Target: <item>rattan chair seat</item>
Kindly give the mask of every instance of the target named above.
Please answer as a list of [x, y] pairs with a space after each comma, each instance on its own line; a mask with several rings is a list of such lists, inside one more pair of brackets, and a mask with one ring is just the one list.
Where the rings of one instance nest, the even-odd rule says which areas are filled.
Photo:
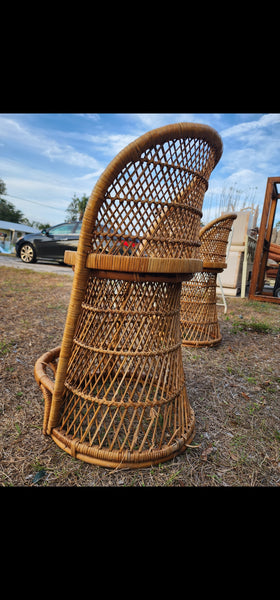
[[[202, 259], [169, 258], [147, 257], [126, 256], [118, 255], [110, 255], [94, 254], [92, 253], [87, 256], [86, 263], [86, 267], [92, 269], [129, 273], [182, 274], [187, 274], [202, 271]], [[64, 257], [64, 263], [75, 266], [76, 262], [77, 252], [71, 251], [66, 251]]]
[[218, 261], [211, 261], [203, 260], [203, 262], [202, 271], [213, 272], [221, 272], [228, 267], [226, 262]]

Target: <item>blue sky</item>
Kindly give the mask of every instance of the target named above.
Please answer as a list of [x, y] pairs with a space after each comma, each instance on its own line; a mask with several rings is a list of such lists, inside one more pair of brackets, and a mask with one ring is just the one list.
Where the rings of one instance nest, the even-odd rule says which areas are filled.
[[[267, 177], [280, 175], [280, 113], [213, 114], [146, 113], [94, 114], [13, 114], [0, 114], [0, 178], [4, 180], [9, 194], [6, 198], [22, 211], [28, 219], [53, 225], [67, 220], [65, 212], [74, 194], [79, 197], [85, 194], [89, 196], [99, 176], [110, 161], [121, 149], [137, 137], [151, 129], [178, 121], [187, 121], [207, 124], [215, 128], [222, 137], [224, 148], [220, 161], [210, 177], [209, 188], [205, 197], [204, 207], [210, 206], [213, 213], [208, 212], [206, 222], [217, 215], [215, 209], [223, 190], [228, 191], [232, 186], [240, 192], [240, 199], [251, 198], [258, 205], [261, 216]], [[280, 220], [280, 203], [275, 220]]]

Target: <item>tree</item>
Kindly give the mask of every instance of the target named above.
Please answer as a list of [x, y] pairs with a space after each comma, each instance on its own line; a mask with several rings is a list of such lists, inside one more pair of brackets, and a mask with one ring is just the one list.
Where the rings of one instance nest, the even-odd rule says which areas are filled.
[[41, 223], [37, 221], [32, 221], [30, 224], [30, 226], [36, 229], [40, 230], [40, 231], [49, 229], [52, 226], [48, 223]]
[[7, 195], [6, 183], [0, 178], [0, 220], [9, 221], [19, 223], [33, 227], [39, 230], [47, 229], [51, 227], [49, 223], [41, 223], [37, 221], [30, 221], [20, 210], [16, 209], [14, 205], [10, 202], [1, 197], [3, 195]]
[[0, 198], [1, 196], [1, 195], [5, 195], [7, 193], [6, 186], [6, 185], [2, 179], [0, 177]]
[[82, 220], [83, 218], [87, 203], [89, 199], [89, 197], [84, 194], [81, 199], [76, 196], [76, 194], [74, 194], [74, 196], [66, 211], [67, 218], [69, 218], [71, 222], [72, 221]]
[[17, 210], [13, 204], [1, 197], [7, 194], [6, 186], [3, 180], [0, 178], [0, 220], [9, 221], [18, 223], [21, 222], [24, 217], [23, 213], [19, 210]]
[[0, 198], [0, 220], [9, 221], [17, 223], [21, 222], [24, 216], [22, 212], [19, 210], [17, 210], [11, 202], [9, 202], [2, 198]]

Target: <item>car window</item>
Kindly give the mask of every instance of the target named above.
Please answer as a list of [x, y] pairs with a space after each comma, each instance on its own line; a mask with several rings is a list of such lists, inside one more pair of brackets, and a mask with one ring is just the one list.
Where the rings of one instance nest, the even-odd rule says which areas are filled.
[[53, 227], [50, 229], [49, 230], [49, 234], [52, 235], [56, 235], [71, 234], [74, 226], [74, 223], [69, 223], [71, 224], [63, 224]]

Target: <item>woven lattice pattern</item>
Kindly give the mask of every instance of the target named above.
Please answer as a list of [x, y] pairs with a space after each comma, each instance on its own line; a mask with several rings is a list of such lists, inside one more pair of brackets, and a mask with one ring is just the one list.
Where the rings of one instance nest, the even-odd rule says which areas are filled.
[[182, 341], [183, 345], [190, 345], [199, 346], [218, 344], [221, 338], [217, 314], [216, 301], [216, 285], [217, 273], [203, 272], [194, 275], [191, 280], [182, 285], [181, 306], [181, 327]]
[[92, 251], [110, 254], [127, 254], [139, 256], [167, 257], [180, 258], [197, 257], [199, 242], [198, 238], [203, 198], [208, 186], [208, 179], [215, 163], [215, 151], [205, 139], [173, 139], [144, 151], [139, 159], [125, 165], [108, 189], [98, 215], [94, 231]]
[[66, 436], [73, 436], [78, 443], [87, 443], [89, 448], [97, 451], [106, 450], [111, 453], [111, 460], [119, 461], [123, 457], [118, 453], [142, 452], [142, 460], [150, 458], [150, 453], [155, 447], [163, 456], [174, 451], [174, 437], [183, 439], [190, 425], [191, 417], [182, 364], [179, 320], [181, 283], [161, 283], [153, 282], [141, 283], [94, 278], [89, 279], [87, 291], [74, 341], [74, 347], [67, 373], [60, 426]]
[[235, 212], [221, 217], [211, 222], [201, 230], [199, 235], [201, 243], [200, 251], [200, 255], [204, 262], [211, 263], [221, 263], [221, 265], [225, 266], [226, 258], [226, 253], [229, 236], [233, 223], [237, 216]]

